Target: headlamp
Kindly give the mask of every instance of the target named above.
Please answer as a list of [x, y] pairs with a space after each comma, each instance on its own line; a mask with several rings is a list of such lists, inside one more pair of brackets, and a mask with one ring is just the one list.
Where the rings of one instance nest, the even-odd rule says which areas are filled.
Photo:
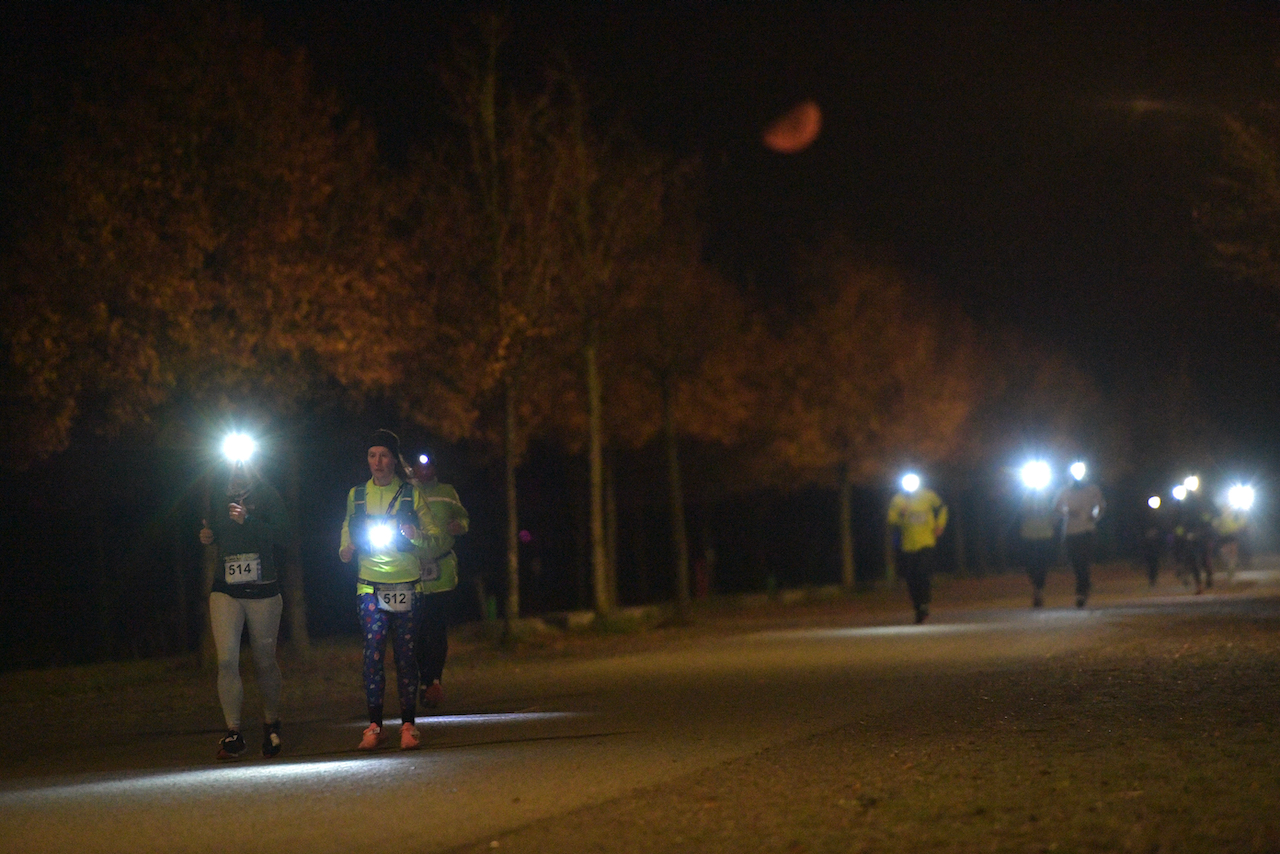
[[1198, 490], [1200, 485], [1200, 481], [1198, 477], [1194, 475], [1186, 477], [1182, 484], [1188, 492], [1193, 492]]
[[1228, 503], [1231, 508], [1242, 511], [1246, 511], [1250, 510], [1254, 502], [1255, 496], [1254, 490], [1251, 486], [1243, 484], [1235, 484], [1228, 489]]
[[902, 477], [901, 484], [902, 489], [908, 493], [912, 493], [919, 489], [921, 482], [920, 476], [914, 473], [908, 473]]
[[1078, 481], [1082, 481], [1086, 475], [1087, 469], [1086, 464], [1081, 461], [1077, 461], [1070, 464], [1069, 471], [1073, 478]]
[[394, 537], [394, 529], [390, 524], [386, 523], [371, 524], [368, 528], [368, 537], [372, 548], [376, 550], [384, 549], [390, 546]]
[[1182, 484], [1180, 484], [1173, 487], [1172, 494], [1176, 500], [1181, 501], [1185, 500], [1189, 491], [1186, 486]]
[[223, 454], [230, 462], [237, 463], [247, 462], [255, 451], [258, 444], [251, 437], [242, 433], [231, 433], [223, 441], [222, 448]]
[[1051, 480], [1051, 469], [1047, 462], [1040, 460], [1033, 460], [1025, 464], [1020, 471], [1021, 480], [1027, 488], [1038, 491], [1047, 487]]
[[1161, 500], [1158, 495], [1154, 495], [1148, 498], [1147, 504], [1150, 508], [1154, 510], [1160, 508], [1161, 504]]

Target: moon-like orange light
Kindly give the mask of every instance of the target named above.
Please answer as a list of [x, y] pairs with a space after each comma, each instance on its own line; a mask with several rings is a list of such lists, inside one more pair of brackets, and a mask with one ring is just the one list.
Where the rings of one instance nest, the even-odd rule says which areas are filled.
[[770, 125], [763, 134], [763, 141], [766, 146], [776, 152], [788, 154], [800, 152], [812, 144], [820, 132], [822, 123], [822, 114], [818, 105], [812, 100], [805, 100], [797, 105]]

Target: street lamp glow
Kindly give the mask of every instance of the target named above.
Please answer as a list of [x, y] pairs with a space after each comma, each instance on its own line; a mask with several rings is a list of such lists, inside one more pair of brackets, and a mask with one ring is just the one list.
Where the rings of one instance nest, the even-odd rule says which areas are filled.
[[1151, 495], [1148, 500], [1147, 503], [1150, 508], [1154, 510], [1160, 508], [1161, 504], [1161, 498], [1157, 495]]
[[234, 463], [242, 463], [247, 462], [257, 448], [257, 443], [248, 435], [241, 433], [232, 433], [225, 438], [222, 445], [223, 454], [228, 460]]
[[1080, 481], [1084, 479], [1087, 469], [1085, 463], [1081, 461], [1076, 461], [1071, 464], [1069, 468], [1069, 472], [1075, 480]]
[[1021, 480], [1026, 487], [1037, 491], [1046, 488], [1051, 480], [1051, 469], [1048, 463], [1042, 460], [1035, 460], [1025, 463], [1020, 472]]
[[1253, 505], [1255, 497], [1254, 489], [1251, 486], [1242, 484], [1235, 484], [1228, 489], [1228, 504], [1234, 509], [1242, 511], [1249, 511]]
[[902, 477], [901, 484], [902, 489], [908, 493], [912, 493], [919, 489], [921, 482], [920, 476], [914, 473], [908, 473]]
[[1187, 486], [1180, 484], [1173, 487], [1172, 494], [1175, 499], [1182, 502], [1187, 497], [1188, 491]]
[[1187, 491], [1192, 492], [1197, 491], [1200, 486], [1200, 480], [1195, 474], [1184, 479], [1183, 484]]

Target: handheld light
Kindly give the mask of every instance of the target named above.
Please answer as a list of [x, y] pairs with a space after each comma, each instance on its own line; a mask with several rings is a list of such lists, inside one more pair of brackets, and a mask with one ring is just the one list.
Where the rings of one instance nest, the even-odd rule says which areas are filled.
[[908, 493], [912, 493], [919, 489], [921, 482], [920, 478], [917, 474], [909, 473], [902, 477], [901, 484], [902, 489]]
[[234, 463], [243, 463], [248, 461], [257, 448], [257, 443], [248, 435], [241, 433], [231, 433], [223, 440], [222, 451], [228, 460]]
[[1042, 460], [1033, 460], [1025, 464], [1020, 471], [1021, 480], [1026, 487], [1038, 491], [1044, 489], [1049, 485], [1052, 476], [1049, 464]]

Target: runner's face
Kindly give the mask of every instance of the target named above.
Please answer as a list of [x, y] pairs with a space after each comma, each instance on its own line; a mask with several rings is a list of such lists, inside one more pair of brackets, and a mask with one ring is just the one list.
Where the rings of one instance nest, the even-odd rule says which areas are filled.
[[372, 478], [377, 485], [382, 486], [389, 485], [395, 474], [395, 460], [389, 449], [381, 446], [373, 446], [368, 451], [368, 462]]

